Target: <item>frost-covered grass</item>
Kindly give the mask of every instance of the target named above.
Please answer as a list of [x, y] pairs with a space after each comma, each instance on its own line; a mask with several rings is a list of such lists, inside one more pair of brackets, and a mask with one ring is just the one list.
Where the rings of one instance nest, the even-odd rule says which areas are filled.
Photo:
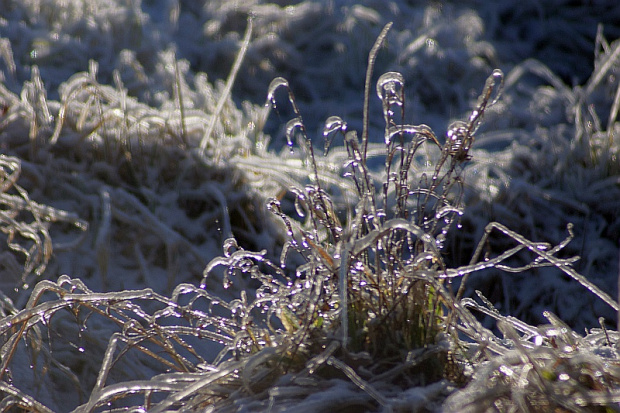
[[412, 7], [404, 2], [302, 2], [283, 6], [258, 2], [123, 1], [5, 2], [0, 18], [0, 152], [0, 226], [2, 230], [0, 332], [0, 405], [38, 411], [87, 411], [113, 409], [244, 411], [537, 411], [618, 410], [620, 401], [616, 317], [620, 202], [618, 55], [618, 27], [597, 23], [619, 21], [620, 11], [613, 3], [584, 6], [558, 0], [535, 6], [524, 2], [461, 2]]

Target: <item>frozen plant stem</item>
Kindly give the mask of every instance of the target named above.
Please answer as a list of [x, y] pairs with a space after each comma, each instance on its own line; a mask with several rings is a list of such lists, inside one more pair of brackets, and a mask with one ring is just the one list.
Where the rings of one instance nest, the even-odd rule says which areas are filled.
[[[369, 107], [370, 91], [374, 66], [379, 49], [384, 44], [387, 34], [394, 23], [390, 22], [385, 25], [370, 51], [369, 55], [365, 81], [364, 97], [363, 116], [362, 147], [362, 155], [361, 159], [364, 164], [367, 158], [367, 152], [369, 128]], [[340, 311], [341, 319], [342, 345], [346, 350], [348, 342], [348, 323], [347, 276], [349, 264], [349, 248], [347, 245], [342, 253], [339, 279]], [[318, 173], [317, 175], [317, 185], [318, 183]]]
[[174, 59], [175, 74], [176, 92], [176, 98], [178, 102], [180, 114], [181, 128], [181, 140], [183, 144], [187, 146], [187, 131], [185, 113], [181, 80], [181, 76], [179, 71], [178, 62], [175, 54]]
[[339, 295], [341, 311], [340, 309], [341, 329], [342, 335], [341, 340], [343, 349], [347, 349], [348, 341], [348, 300], [347, 277], [350, 261], [349, 259], [350, 255], [350, 248], [347, 244], [343, 249], [344, 249], [341, 254], [341, 259], [339, 277]]
[[[470, 273], [493, 266], [507, 271], [522, 270], [544, 265], [540, 260], [545, 260], [552, 265], [558, 268], [594, 294], [611, 307], [617, 312], [620, 311], [620, 305], [613, 298], [568, 265], [575, 260], [565, 260], [557, 258], [554, 254], [560, 250], [567, 243], [562, 243], [557, 247], [547, 251], [545, 245], [533, 242], [527, 239], [518, 233], [497, 222], [492, 222], [486, 226], [484, 235], [479, 243], [473, 256], [470, 265], [452, 270], [448, 270], [445, 274], [449, 278], [453, 276], [463, 275], [460, 288], [456, 296], [456, 301], [460, 300], [464, 291], [464, 286]], [[493, 229], [497, 230], [521, 244], [506, 252], [499, 257], [507, 257], [522, 248], [526, 248], [539, 256], [530, 265], [516, 269], [511, 268], [500, 264], [503, 259], [490, 260], [487, 262], [477, 263], [478, 259], [481, 255], [483, 246], [485, 245]], [[569, 239], [572, 239], [572, 224], [568, 224]]]
[[365, 163], [367, 156], [367, 152], [369, 128], [369, 107], [370, 91], [374, 66], [379, 49], [385, 41], [388, 32], [392, 26], [393, 22], [390, 22], [385, 25], [370, 51], [368, 61], [365, 83], [363, 115], [362, 147], [362, 161]]
[[210, 122], [208, 128], [203, 137], [200, 143], [200, 154], [204, 156], [206, 148], [214, 129], [215, 125], [218, 120], [224, 105], [229, 96], [244, 57], [248, 49], [252, 33], [253, 27], [252, 22], [254, 17], [250, 16], [248, 18], [248, 22], [242, 45], [237, 56], [219, 100], [215, 111], [211, 116]]

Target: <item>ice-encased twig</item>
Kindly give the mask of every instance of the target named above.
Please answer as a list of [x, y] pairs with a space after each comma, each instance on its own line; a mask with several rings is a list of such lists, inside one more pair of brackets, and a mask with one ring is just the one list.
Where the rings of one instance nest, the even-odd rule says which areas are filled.
[[373, 71], [374, 71], [375, 61], [379, 50], [384, 43], [387, 35], [393, 24], [391, 21], [385, 25], [377, 38], [370, 51], [368, 57], [364, 89], [363, 118], [362, 145], [362, 158], [364, 163], [367, 158], [367, 152], [369, 133], [369, 114], [370, 94]]
[[14, 407], [35, 412], [46, 413], [54, 413], [54, 411], [48, 408], [48, 407], [41, 403], [33, 397], [25, 393], [5, 380], [0, 380], [0, 392], [4, 393], [4, 397], [0, 402], [0, 410], [7, 411]]
[[215, 125], [220, 119], [220, 115], [225, 103], [229, 97], [231, 91], [240, 67], [249, 46], [252, 33], [253, 23], [253, 18], [251, 15], [247, 21], [247, 26], [241, 46], [235, 61], [228, 77], [225, 87], [220, 96], [215, 110], [211, 117], [208, 127], [202, 139], [201, 139], [199, 148], [203, 157], [208, 144], [214, 129]]

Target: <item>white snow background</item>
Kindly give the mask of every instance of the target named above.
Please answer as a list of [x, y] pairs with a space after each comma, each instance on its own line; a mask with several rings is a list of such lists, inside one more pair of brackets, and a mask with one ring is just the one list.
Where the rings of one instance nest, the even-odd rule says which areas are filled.
[[[286, 232], [266, 207], [268, 198], [280, 197], [287, 215], [295, 212], [288, 188], [306, 186], [311, 172], [300, 159], [300, 148], [287, 148], [285, 125], [292, 115], [287, 99], [265, 119], [269, 82], [279, 76], [287, 79], [318, 153], [322, 151], [324, 122], [330, 115], [340, 116], [353, 129], [361, 130], [368, 53], [385, 23], [394, 22], [375, 64], [370, 107], [370, 141], [383, 142], [383, 117], [373, 84], [384, 71], [399, 71], [405, 79], [407, 123], [429, 125], [441, 140], [451, 120], [468, 118], [490, 74], [498, 67], [505, 75], [502, 100], [488, 109], [464, 170], [465, 206], [460, 228], [446, 241], [445, 260], [453, 267], [467, 264], [488, 222], [498, 221], [530, 240], [558, 245], [568, 236], [567, 224], [572, 223], [575, 236], [560, 256], [581, 256], [572, 268], [612, 297], [617, 297], [620, 233], [620, 124], [616, 121], [620, 102], [620, 24], [620, 5], [615, 1], [458, 1], [454, 2], [370, 1], [307, 1], [299, 2], [143, 0], [9, 0], [0, 2], [0, 80], [1, 226], [4, 236], [0, 257], [2, 373], [0, 388], [3, 410], [15, 405], [35, 411], [89, 411], [111, 409], [183, 410], [189, 379], [166, 378], [173, 400], [145, 394], [150, 379], [171, 371], [171, 366], [142, 352], [105, 353], [122, 332], [130, 342], [137, 321], [99, 317], [100, 304], [112, 300], [140, 303], [117, 311], [158, 311], [202, 285], [210, 296], [229, 301], [258, 286], [252, 280], [234, 275], [231, 284], [212, 276], [203, 281], [203, 270], [212, 259], [223, 254], [223, 242], [232, 235], [245, 250], [261, 251], [278, 264]], [[620, 410], [620, 355], [617, 348], [616, 311], [558, 268], [551, 266], [508, 273], [492, 268], [470, 275], [465, 296], [478, 299], [475, 290], [481, 291], [500, 313], [479, 319], [497, 333], [495, 319], [511, 316], [533, 326], [566, 323], [561, 339], [603, 378], [607, 388], [591, 387], [605, 397], [587, 399], [612, 411]], [[514, 402], [492, 406], [492, 400], [517, 390], [484, 387], [489, 377], [527, 375], [513, 366], [527, 365], [518, 343], [504, 330], [506, 352], [478, 366], [470, 385], [461, 389], [445, 380], [398, 390], [390, 385], [366, 386], [343, 377], [313, 382], [311, 386], [282, 382], [275, 391], [233, 393], [226, 403], [201, 409], [252, 411], [354, 411], [486, 411], [532, 407], [525, 379], [521, 393], [512, 393]], [[224, 345], [213, 337], [187, 337], [178, 364], [208, 372]], [[342, 172], [344, 150], [336, 148], [327, 156], [317, 155], [322, 179], [344, 192], [340, 206], [352, 204]], [[89, 312], [52, 311], [53, 304], [74, 292], [89, 293]], [[507, 239], [490, 239], [495, 253], [514, 246]], [[564, 347], [549, 348], [533, 344], [531, 353], [568, 352]], [[237, 73], [231, 71], [242, 48], [247, 47]], [[137, 393], [114, 401], [110, 383], [122, 394]], [[243, 42], [250, 14], [253, 28], [249, 42]]]

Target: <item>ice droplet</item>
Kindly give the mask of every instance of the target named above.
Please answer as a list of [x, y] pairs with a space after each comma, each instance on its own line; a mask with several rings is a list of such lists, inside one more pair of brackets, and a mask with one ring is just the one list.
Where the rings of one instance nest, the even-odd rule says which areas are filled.
[[308, 207], [305, 196], [301, 193], [296, 196], [294, 204], [295, 208], [297, 214], [302, 218], [306, 216], [306, 212], [305, 212]]
[[491, 105], [495, 104], [501, 96], [504, 80], [504, 75], [503, 71], [499, 69], [495, 69], [492, 74], [490, 78], [491, 80], [492, 78], [492, 87], [498, 86], [496, 94], [490, 104]]
[[430, 136], [432, 136], [432, 130], [426, 125], [411, 125], [408, 124], [395, 126], [390, 127], [385, 135], [385, 144], [388, 145], [396, 135], [409, 134], [415, 137], [417, 134], [419, 139], [426, 139]]
[[267, 202], [267, 208], [270, 212], [277, 213], [281, 213], [281, 210], [280, 203], [277, 199], [273, 198], [270, 198]]
[[231, 256], [234, 251], [238, 249], [238, 245], [236, 239], [234, 238], [227, 238], [223, 243], [223, 248], [224, 256], [228, 258], [229, 257]]
[[230, 272], [233, 272], [231, 271], [225, 271], [224, 274], [223, 278], [222, 283], [224, 289], [229, 289], [233, 284], [230, 278]]
[[282, 87], [289, 89], [289, 84], [287, 80], [281, 77], [275, 77], [271, 82], [268, 88], [267, 99], [274, 109], [276, 107], [275, 94], [276, 90]]
[[288, 121], [286, 125], [285, 132], [287, 143], [292, 153], [293, 149], [294, 139], [295, 133], [295, 129], [298, 128], [304, 133], [305, 128], [301, 117], [297, 117]]
[[378, 79], [376, 89], [378, 97], [382, 102], [384, 117], [387, 123], [393, 116], [394, 114], [394, 106], [400, 108], [402, 111], [404, 104], [404, 77], [398, 72], [387, 72]]
[[325, 140], [324, 149], [324, 157], [328, 154], [330, 148], [335, 134], [336, 132], [340, 131], [345, 135], [347, 128], [347, 123], [337, 116], [331, 116], [326, 120], [325, 125], [323, 131], [323, 135]]
[[323, 131], [323, 135], [325, 136], [331, 133], [339, 130], [346, 131], [347, 123], [337, 116], [330, 116], [326, 121]]
[[386, 98], [390, 104], [402, 104], [402, 99], [404, 84], [404, 78], [402, 74], [398, 72], [387, 72], [380, 76], [377, 82], [377, 95], [385, 104]]

